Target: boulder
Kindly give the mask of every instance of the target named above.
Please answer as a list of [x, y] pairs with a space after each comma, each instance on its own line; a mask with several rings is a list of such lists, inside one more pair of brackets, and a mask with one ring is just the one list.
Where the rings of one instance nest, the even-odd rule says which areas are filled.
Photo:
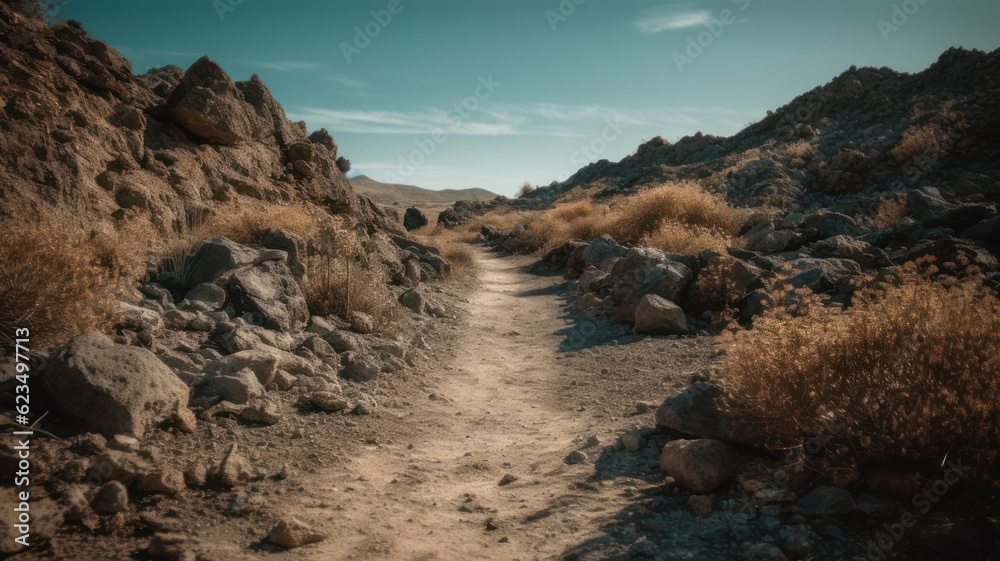
[[719, 387], [709, 382], [700, 381], [694, 383], [679, 394], [666, 400], [656, 411], [655, 418], [657, 427], [682, 434], [751, 446], [759, 446], [762, 439], [743, 428], [725, 411], [725, 395]]
[[425, 298], [415, 289], [411, 288], [401, 294], [398, 299], [399, 303], [405, 307], [416, 313], [421, 314], [424, 312], [425, 304]]
[[[270, 383], [273, 379], [278, 366], [278, 353], [255, 349], [237, 352], [207, 364], [203, 369], [208, 376], [231, 376], [244, 369], [251, 369], [259, 383], [264, 386]], [[283, 366], [288, 361], [283, 361]]]
[[185, 287], [191, 289], [203, 283], [213, 283], [228, 273], [243, 268], [251, 266], [257, 262], [260, 256], [260, 251], [237, 243], [224, 237], [216, 237], [203, 241], [195, 253], [185, 261], [181, 275], [181, 284]]
[[611, 293], [615, 301], [619, 306], [615, 319], [622, 323], [630, 323], [634, 321], [636, 306], [645, 294], [654, 294], [668, 300], [674, 300], [686, 288], [693, 278], [692, 269], [680, 260], [679, 256], [674, 256], [653, 248], [631, 248], [612, 268], [610, 275], [611, 279]]
[[227, 294], [238, 315], [249, 314], [254, 324], [280, 331], [291, 331], [306, 325], [310, 317], [306, 301], [298, 283], [286, 264], [280, 261], [267, 261], [255, 267], [234, 273], [227, 284]]
[[[303, 131], [298, 130], [290, 123], [284, 110], [273, 96], [269, 89], [255, 73], [249, 80], [235, 83], [236, 87], [241, 91], [245, 100], [254, 110], [261, 120], [262, 126], [265, 130], [273, 131], [274, 139], [279, 147], [288, 147], [290, 161], [295, 159], [292, 151], [294, 146], [300, 146], [307, 142]], [[305, 156], [305, 150], [300, 147], [293, 153], [301, 159], [311, 159]]]
[[346, 378], [355, 381], [361, 382], [373, 380], [377, 377], [381, 370], [381, 366], [375, 358], [368, 356], [364, 356], [358, 353], [352, 352], [345, 352], [341, 357], [343, 368], [341, 375]]
[[302, 280], [306, 273], [306, 243], [301, 237], [290, 231], [283, 229], [268, 229], [261, 240], [261, 245], [266, 248], [284, 251], [287, 255], [286, 263], [290, 271], [297, 279]]
[[404, 214], [403, 222], [404, 228], [408, 231], [412, 231], [427, 225], [428, 221], [425, 215], [416, 207], [409, 207]]
[[712, 491], [736, 474], [737, 466], [733, 450], [728, 445], [716, 440], [700, 439], [698, 440], [673, 440], [664, 445], [660, 458], [661, 469], [673, 478], [680, 485], [692, 491], [700, 493]]
[[891, 266], [892, 263], [887, 254], [881, 249], [873, 246], [867, 242], [845, 235], [838, 235], [817, 242], [804, 249], [814, 257], [825, 258], [837, 258], [850, 259], [857, 262], [863, 269], [874, 269]]
[[115, 514], [128, 508], [128, 503], [129, 499], [127, 490], [123, 484], [117, 481], [110, 481], [100, 487], [92, 500], [91, 505], [94, 511], [99, 514]]
[[246, 102], [243, 94], [222, 68], [206, 57], [202, 57], [186, 71], [184, 77], [169, 97], [165, 105], [167, 115], [185, 131], [210, 143], [231, 146], [243, 141], [261, 137], [262, 124], [253, 107]]
[[590, 242], [582, 251], [581, 258], [586, 264], [595, 266], [602, 269], [609, 265], [614, 260], [623, 257], [627, 254], [628, 249], [620, 245], [609, 234], [604, 234]]
[[199, 393], [217, 396], [223, 400], [236, 404], [244, 404], [264, 394], [264, 388], [259, 382], [255, 373], [248, 367], [231, 374], [214, 376], [204, 381]]
[[636, 332], [646, 334], [682, 334], [687, 333], [687, 319], [682, 309], [672, 302], [654, 294], [646, 294], [640, 300], [635, 309], [634, 326]]
[[185, 298], [190, 301], [202, 302], [214, 309], [220, 308], [224, 305], [226, 298], [226, 292], [223, 288], [211, 283], [203, 283], [195, 286], [185, 294]]
[[179, 409], [188, 406], [189, 388], [150, 351], [141, 348], [116, 344], [104, 335], [96, 332], [89, 332], [73, 338], [54, 356], [48, 366], [41, 372], [42, 382], [49, 394], [64, 412], [105, 435], [127, 434], [141, 438], [147, 430], [169, 418]]

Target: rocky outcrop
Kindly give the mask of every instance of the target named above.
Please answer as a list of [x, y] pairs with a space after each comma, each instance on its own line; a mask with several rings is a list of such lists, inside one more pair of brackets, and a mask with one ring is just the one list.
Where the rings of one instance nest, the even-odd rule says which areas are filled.
[[193, 207], [211, 212], [221, 203], [249, 200], [272, 203], [307, 202], [379, 228], [402, 233], [398, 219], [354, 193], [337, 163], [337, 146], [325, 131], [316, 131], [309, 140], [305, 123], [289, 121], [280, 105], [257, 75], [237, 83], [215, 62], [203, 57], [185, 71], [174, 66], [152, 69], [142, 76], [133, 75], [131, 64], [112, 47], [92, 38], [76, 21], [48, 27], [26, 17], [5, 4], [0, 6], [0, 35], [19, 39], [0, 42], [0, 66], [13, 70], [0, 83], [0, 98], [7, 100], [0, 115], [5, 131], [0, 141], [0, 158], [8, 163], [0, 171], [4, 202], [0, 217], [41, 216], [91, 229], [102, 223], [110, 225], [131, 217], [145, 216], [166, 233], [183, 229]]

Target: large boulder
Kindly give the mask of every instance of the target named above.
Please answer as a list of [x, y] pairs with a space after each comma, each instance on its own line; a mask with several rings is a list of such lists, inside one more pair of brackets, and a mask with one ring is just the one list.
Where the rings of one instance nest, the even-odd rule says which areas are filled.
[[412, 231], [427, 225], [428, 221], [425, 215], [416, 207], [410, 207], [405, 212], [403, 220], [403, 226], [408, 231]]
[[235, 83], [236, 87], [241, 91], [246, 102], [250, 104], [256, 113], [265, 123], [270, 124], [269, 130], [272, 130], [276, 144], [289, 150], [289, 158], [293, 160], [298, 159], [310, 159], [311, 151], [308, 157], [295, 158], [292, 147], [299, 143], [306, 143], [305, 134], [291, 125], [283, 108], [275, 99], [268, 88], [255, 73], [249, 80]]
[[582, 259], [586, 264], [595, 266], [602, 269], [618, 258], [624, 257], [627, 253], [628, 249], [620, 245], [609, 234], [605, 234], [590, 242], [583, 250], [581, 255]]
[[253, 248], [239, 244], [223, 236], [204, 240], [192, 256], [185, 260], [179, 281], [184, 287], [191, 288], [203, 283], [213, 283], [228, 273], [238, 269], [254, 265], [259, 260], [260, 252]]
[[210, 143], [231, 146], [243, 141], [260, 137], [263, 127], [254, 107], [247, 103], [243, 94], [223, 69], [207, 57], [202, 57], [187, 70], [184, 77], [169, 97], [165, 106], [169, 117], [187, 132]]
[[964, 204], [948, 201], [938, 188], [925, 186], [908, 192], [908, 201], [916, 219], [926, 227], [942, 227], [959, 230], [971, 224], [994, 217], [997, 213], [994, 205], [974, 204]]
[[741, 445], [760, 446], [763, 439], [758, 435], [753, 434], [726, 412], [725, 393], [717, 386], [708, 382], [699, 381], [694, 383], [681, 393], [666, 400], [656, 411], [655, 418], [657, 427], [676, 433], [708, 439], [714, 439]]
[[305, 298], [294, 276], [283, 261], [268, 261], [256, 266], [233, 274], [227, 286], [228, 297], [239, 315], [250, 314], [252, 323], [271, 329], [282, 331], [289, 331], [305, 326], [310, 318]]
[[293, 232], [283, 229], [268, 229], [261, 240], [261, 245], [266, 248], [284, 251], [287, 255], [286, 262], [292, 274], [298, 279], [303, 279], [306, 273], [306, 243], [301, 237]]
[[674, 440], [666, 443], [661, 451], [660, 462], [661, 469], [673, 478], [680, 485], [692, 491], [700, 493], [713, 491], [726, 481], [736, 475], [737, 467], [734, 451], [723, 442], [709, 439], [697, 440]]
[[646, 334], [682, 334], [687, 333], [687, 319], [682, 309], [672, 302], [654, 294], [646, 294], [641, 299], [635, 309], [634, 326], [636, 332]]
[[680, 260], [680, 256], [674, 256], [653, 248], [631, 248], [612, 268], [610, 275], [612, 287], [611, 294], [619, 307], [615, 319], [622, 323], [633, 323], [635, 316], [635, 309], [642, 297], [648, 294], [654, 294], [668, 300], [675, 300], [693, 279], [692, 269]]
[[169, 367], [164, 364], [151, 352], [145, 349], [117, 344], [101, 333], [89, 332], [73, 338], [55, 355], [50, 363], [41, 373], [42, 382], [48, 393], [64, 412], [105, 435], [128, 434], [141, 438], [147, 430], [163, 421], [188, 404], [189, 393], [188, 388]]

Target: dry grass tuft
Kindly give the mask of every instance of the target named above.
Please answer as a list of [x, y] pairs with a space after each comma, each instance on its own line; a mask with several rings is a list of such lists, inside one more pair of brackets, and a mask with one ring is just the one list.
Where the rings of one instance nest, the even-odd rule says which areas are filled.
[[346, 319], [351, 312], [358, 311], [366, 313], [374, 319], [376, 331], [384, 331], [401, 316], [401, 309], [389, 286], [389, 273], [380, 258], [375, 244], [346, 229], [326, 228], [310, 242], [310, 255], [308, 259], [308, 274], [303, 288], [310, 311], [314, 315], [324, 316], [334, 314]]
[[821, 419], [832, 419], [839, 427], [835, 436], [851, 444], [844, 453], [859, 461], [870, 457], [878, 460], [903, 459], [931, 467], [947, 457], [980, 466], [995, 466], [1000, 443], [1000, 300], [973, 275], [960, 280], [945, 274], [932, 281], [933, 267], [914, 263], [905, 267], [898, 283], [856, 293], [853, 306], [843, 310], [821, 305], [817, 299], [799, 298], [794, 310], [779, 307], [756, 321], [753, 329], [734, 334], [726, 374], [738, 401], [737, 407], [751, 420], [758, 421], [771, 433], [790, 436], [810, 435], [821, 429]]
[[329, 216], [315, 207], [300, 204], [287, 206], [265, 205], [250, 207], [245, 203], [223, 207], [195, 229], [195, 233], [226, 237], [240, 244], [258, 244], [268, 229], [277, 228], [289, 230], [308, 240], [316, 238], [324, 227], [329, 224]]
[[4, 224], [0, 236], [0, 338], [11, 341], [17, 328], [28, 328], [34, 346], [58, 343], [64, 338], [87, 330], [104, 328], [107, 324], [112, 296], [117, 285], [115, 274], [98, 261], [104, 251], [96, 247], [83, 235], [55, 226], [17, 224]]

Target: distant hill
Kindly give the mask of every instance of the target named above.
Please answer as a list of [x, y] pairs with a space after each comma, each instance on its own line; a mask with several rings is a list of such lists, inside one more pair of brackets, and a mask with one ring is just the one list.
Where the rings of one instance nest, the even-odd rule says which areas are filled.
[[435, 190], [427, 189], [411, 185], [382, 183], [364, 175], [360, 175], [350, 180], [354, 190], [380, 204], [393, 206], [430, 205], [445, 205], [464, 200], [474, 201], [491, 200], [497, 197], [497, 194], [484, 189], [474, 188], [457, 190], [453, 189]]

